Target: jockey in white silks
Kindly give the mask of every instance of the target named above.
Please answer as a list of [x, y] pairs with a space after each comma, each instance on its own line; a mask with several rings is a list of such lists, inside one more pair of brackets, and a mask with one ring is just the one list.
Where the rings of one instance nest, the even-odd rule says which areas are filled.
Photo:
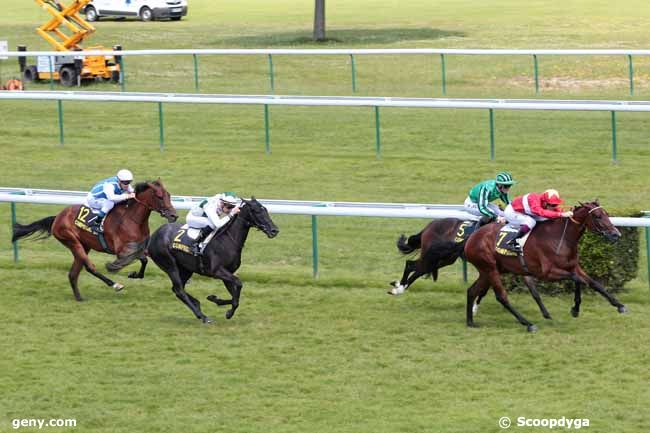
[[135, 197], [134, 189], [131, 184], [133, 180], [133, 175], [128, 169], [123, 169], [118, 171], [117, 175], [103, 180], [95, 184], [87, 196], [86, 201], [87, 206], [91, 208], [96, 215], [94, 219], [90, 220], [99, 232], [103, 232], [103, 224], [106, 216], [115, 205], [117, 203]]
[[194, 255], [201, 255], [207, 243], [205, 241], [208, 235], [227, 224], [233, 217], [239, 213], [241, 200], [233, 192], [223, 192], [216, 195], [197, 204], [191, 208], [186, 217], [186, 221], [189, 227], [200, 229], [200, 232], [193, 249]]

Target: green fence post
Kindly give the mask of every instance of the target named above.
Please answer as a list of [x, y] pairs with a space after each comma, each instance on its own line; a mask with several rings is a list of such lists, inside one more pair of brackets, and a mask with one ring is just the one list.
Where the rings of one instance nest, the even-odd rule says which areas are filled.
[[[648, 284], [650, 288], [650, 227], [645, 227], [646, 252], [647, 268], [648, 272], [647, 277], [648, 275]], [[646, 218], [650, 218], [650, 215], [647, 215]]]
[[634, 92], [634, 87], [633, 70], [633, 66], [632, 55], [628, 55], [628, 67], [629, 75], [630, 91], [630, 95], [633, 96]]
[[[16, 223], [16, 206], [14, 202], [11, 202], [11, 231], [13, 234], [13, 228]], [[16, 241], [12, 242], [13, 250], [13, 254], [14, 262], [18, 262], [19, 260], [19, 256], [18, 243], [19, 242]]]
[[269, 74], [271, 91], [273, 94], [274, 90], [274, 71], [272, 55], [270, 54], [268, 55], [269, 67]]
[[265, 133], [265, 151], [267, 155], [269, 155], [271, 151], [270, 150], [270, 141], [269, 120], [269, 111], [268, 104], [264, 104], [264, 111]]
[[354, 55], [350, 54], [351, 64], [351, 68], [352, 88], [352, 92], [356, 94], [356, 75], [355, 60]]
[[612, 138], [612, 159], [615, 164], [618, 163], [617, 158], [617, 144], [616, 123], [616, 112], [612, 110], [611, 114], [611, 118]]
[[54, 69], [54, 65], [52, 56], [49, 56], [50, 75], [50, 90], [53, 90], [54, 88], [54, 81], [53, 77]]
[[490, 159], [493, 160], [495, 159], [495, 149], [494, 128], [494, 116], [493, 109], [489, 109], [489, 114], [490, 136]]
[[59, 128], [60, 142], [60, 146], [64, 146], [64, 130], [63, 117], [63, 113], [62, 100], [57, 100], [58, 112]]
[[193, 54], [194, 72], [195, 88], [195, 92], [199, 94], [199, 84], [198, 65], [198, 58], [196, 54]]
[[440, 54], [441, 60], [441, 69], [442, 89], [442, 94], [446, 96], [446, 65], [445, 58], [444, 54]]
[[163, 152], [164, 150], [164, 120], [162, 102], [158, 103], [159, 125], [159, 135], [160, 151]]
[[313, 271], [313, 277], [317, 279], [319, 275], [318, 264], [319, 260], [318, 255], [318, 237], [317, 216], [313, 214], [311, 218], [312, 222], [312, 249]]
[[119, 56], [120, 72], [120, 78], [121, 92], [125, 92], [126, 81], [126, 77], [125, 64], [124, 56]]
[[463, 281], [465, 283], [467, 283], [468, 279], [468, 273], [467, 262], [464, 258], [462, 261], [462, 265]]
[[537, 55], [533, 55], [534, 63], [534, 74], [535, 86], [535, 90], [536, 94], [539, 94], [539, 81], [538, 66], [538, 62]]
[[381, 159], [381, 149], [380, 128], [380, 124], [379, 107], [375, 106], [376, 139], [376, 157], [377, 159]]

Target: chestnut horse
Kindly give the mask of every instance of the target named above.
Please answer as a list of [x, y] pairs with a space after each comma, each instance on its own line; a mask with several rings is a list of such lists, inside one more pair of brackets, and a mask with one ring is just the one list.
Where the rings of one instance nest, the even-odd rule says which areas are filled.
[[472, 309], [476, 300], [480, 301], [491, 286], [494, 290], [497, 300], [531, 332], [536, 331], [537, 327], [523, 317], [509, 302], [506, 290], [501, 282], [501, 273], [511, 273], [521, 275], [530, 275], [540, 280], [551, 281], [570, 279], [575, 282], [574, 305], [571, 310], [573, 316], [578, 318], [581, 301], [582, 285], [587, 284], [604, 297], [621, 313], [626, 313], [626, 307], [622, 304], [599, 283], [586, 274], [578, 262], [578, 243], [586, 228], [613, 241], [619, 240], [621, 234], [613, 225], [607, 213], [597, 202], [581, 204], [573, 210], [574, 214], [573, 218], [559, 218], [540, 223], [531, 233], [523, 248], [523, 265], [519, 257], [499, 255], [495, 250], [495, 243], [501, 224], [486, 225], [472, 235], [466, 242], [464, 251], [466, 259], [476, 267], [480, 276], [467, 290], [466, 318], [468, 326], [475, 327]]
[[83, 268], [117, 291], [121, 290], [124, 286], [111, 280], [99, 272], [89, 258], [88, 254], [90, 250], [116, 254], [117, 258], [114, 262], [105, 264], [109, 272], [116, 272], [139, 258], [142, 266], [139, 271], [130, 273], [129, 278], [142, 278], [147, 264], [145, 252], [149, 239], [149, 230], [148, 221], [151, 211], [155, 211], [172, 223], [177, 219], [176, 210], [171, 203], [170, 195], [161, 182], [157, 181], [138, 183], [135, 188], [135, 198], [117, 204], [107, 216], [104, 225], [104, 239], [110, 251], [106, 251], [97, 236], [75, 225], [75, 221], [81, 205], [69, 206], [55, 216], [47, 217], [27, 225], [14, 224], [12, 242], [39, 232], [48, 237], [52, 235], [70, 250], [75, 258], [68, 275], [69, 281], [76, 300], [83, 301], [77, 286], [78, 276]]

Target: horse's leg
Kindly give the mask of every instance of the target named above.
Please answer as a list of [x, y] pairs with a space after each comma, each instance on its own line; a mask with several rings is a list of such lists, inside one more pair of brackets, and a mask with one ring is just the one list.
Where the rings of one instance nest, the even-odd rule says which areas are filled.
[[79, 259], [75, 257], [72, 265], [69, 272], [68, 276], [71, 287], [76, 300], [79, 301], [84, 301], [80, 294], [78, 288], [78, 278], [80, 273], [83, 268], [83, 262]]
[[132, 272], [128, 274], [128, 278], [139, 279], [140, 279], [144, 278], [144, 274], [148, 261], [148, 259], [144, 255], [139, 258], [141, 265], [141, 266], [138, 272]]
[[550, 315], [542, 301], [541, 297], [538, 292], [536, 288], [535, 282], [533, 278], [529, 276], [524, 276], [523, 279], [525, 284], [528, 288], [532, 297], [536, 302], [544, 318], [551, 319]]
[[625, 305], [619, 302], [612, 294], [608, 293], [604, 286], [587, 275], [581, 267], [577, 265], [576, 270], [577, 276], [584, 280], [588, 285], [608, 300], [610, 304], [616, 307], [619, 313], [626, 313], [627, 311]]
[[522, 325], [526, 326], [529, 332], [535, 332], [538, 328], [522, 316], [510, 303], [508, 297], [507, 292], [502, 283], [498, 271], [493, 271], [490, 275], [490, 280], [495, 292], [496, 297], [499, 302], [512, 314], [513, 314]]
[[140, 258], [141, 262], [146, 248], [146, 242], [140, 243], [134, 242], [130, 242], [118, 252], [117, 250], [117, 258], [112, 262], [106, 264], [107, 270], [111, 273], [115, 273], [133, 262], [136, 258]]
[[95, 265], [90, 260], [88, 254], [89, 250], [82, 246], [81, 242], [75, 241], [64, 242], [72, 252], [75, 258], [81, 261], [86, 271], [102, 281], [107, 285], [115, 289], [115, 291], [119, 291], [123, 289], [123, 285], [115, 282], [97, 271]]
[[467, 290], [466, 318], [466, 323], [468, 327], [477, 327], [473, 320], [474, 312], [474, 308], [475, 302], [478, 297], [482, 298], [485, 294], [489, 288], [490, 284], [488, 279], [484, 274], [480, 274], [478, 278]]
[[473, 315], [475, 316], [477, 315], [480, 303], [487, 293], [489, 289], [489, 285], [487, 285], [478, 295], [478, 296], [474, 302], [472, 309]]
[[579, 279], [574, 279], [575, 284], [574, 297], [574, 305], [571, 309], [571, 315], [576, 319], [579, 315], [580, 308], [581, 302], [581, 292], [583, 284]]
[[392, 284], [394, 287], [386, 293], [393, 295], [399, 295], [405, 292], [409, 285], [407, 281], [410, 274], [415, 271], [416, 267], [416, 261], [412, 260], [406, 260], [403, 275], [399, 282], [395, 281]]
[[[184, 268], [180, 268], [179, 273], [183, 287], [183, 289], [184, 289], [193, 272], [190, 271]], [[200, 301], [193, 297], [189, 292], [185, 291], [185, 292], [188, 297], [192, 302], [197, 309], [200, 310]]]
[[200, 308], [200, 304], [194, 304], [195, 299], [184, 290], [184, 282], [178, 268], [174, 265], [174, 269], [166, 270], [172, 282], [172, 290], [178, 299], [190, 309], [196, 317], [204, 323], [211, 323], [212, 321], [210, 318], [204, 315]]
[[219, 299], [216, 295], [212, 294], [207, 297], [208, 300], [215, 303], [220, 306], [227, 305], [231, 305], [231, 309], [226, 312], [226, 318], [230, 320], [238, 307], [241, 290], [243, 285], [240, 279], [232, 273], [221, 267], [214, 276], [214, 278], [221, 279], [232, 297], [230, 300]]

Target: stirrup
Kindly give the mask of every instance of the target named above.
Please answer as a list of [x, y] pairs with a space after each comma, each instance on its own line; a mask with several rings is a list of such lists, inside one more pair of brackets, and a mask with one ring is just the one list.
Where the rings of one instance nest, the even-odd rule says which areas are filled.
[[192, 254], [195, 256], [202, 256], [201, 248], [200, 246], [200, 242], [196, 243], [194, 243], [192, 247]]

